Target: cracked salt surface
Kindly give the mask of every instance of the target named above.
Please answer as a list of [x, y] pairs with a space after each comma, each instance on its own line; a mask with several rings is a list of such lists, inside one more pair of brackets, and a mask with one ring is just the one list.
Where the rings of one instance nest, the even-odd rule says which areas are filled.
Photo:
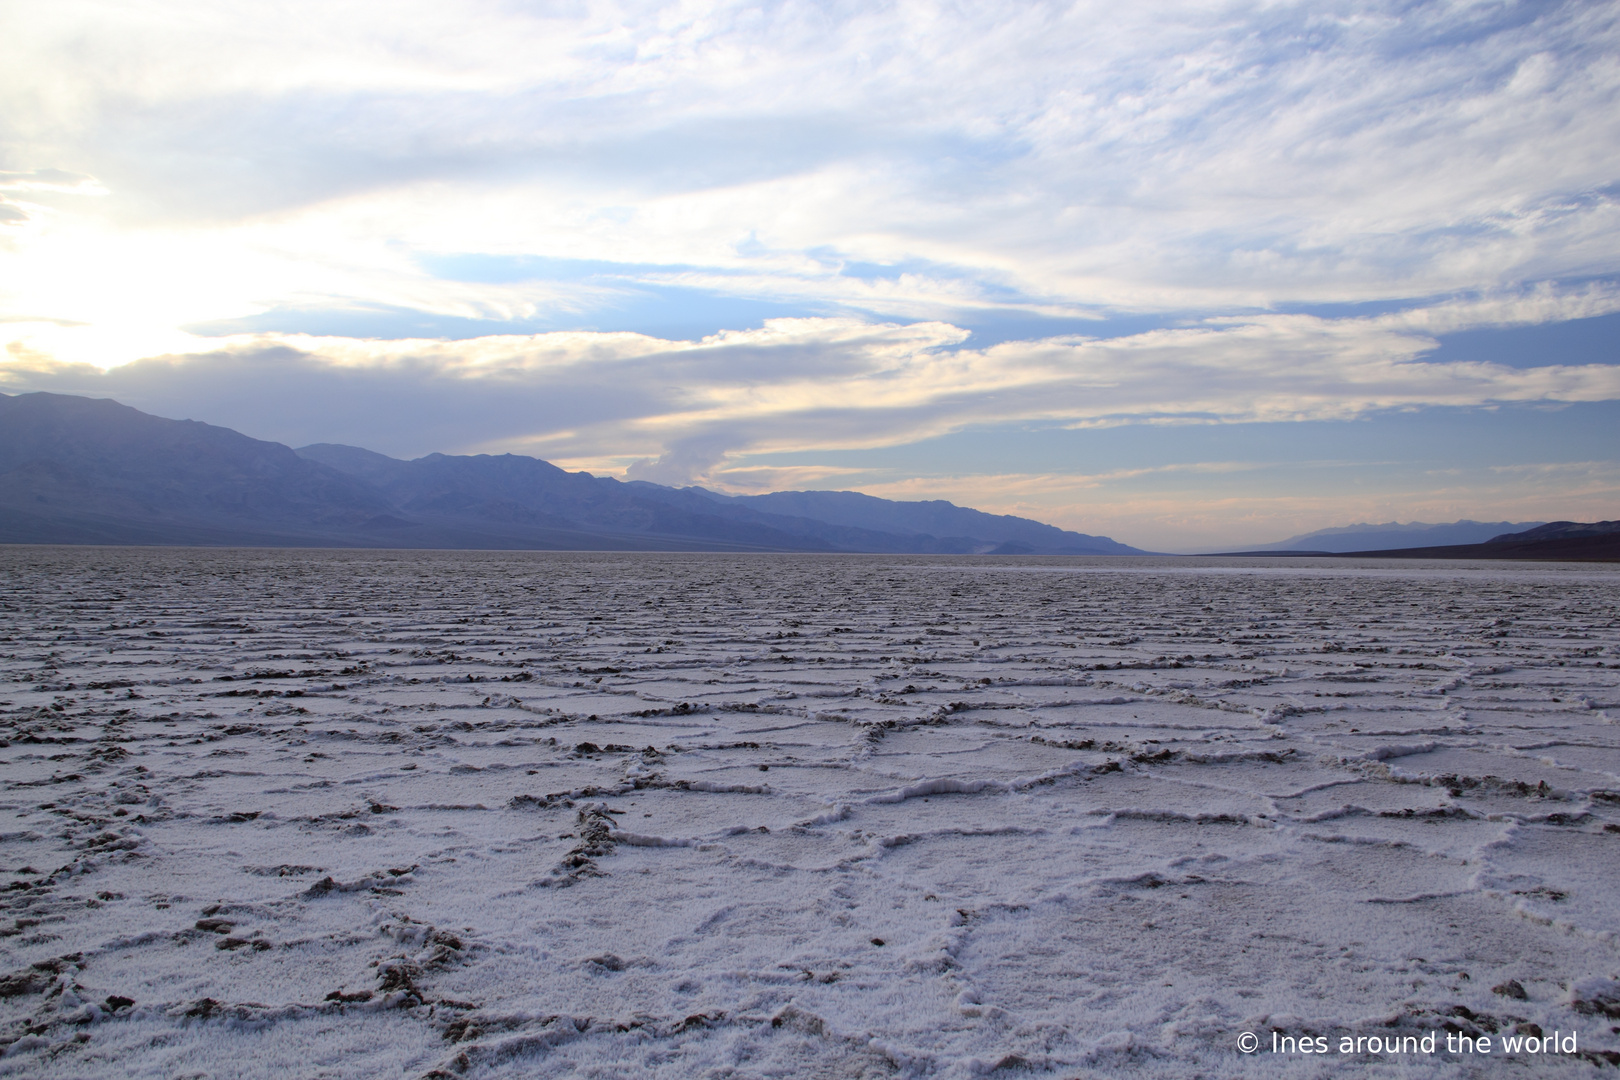
[[661, 1076], [1300, 1075], [1300, 1060], [1237, 1052], [1238, 1033], [1580, 1032], [1582, 1058], [1324, 1057], [1307, 1063], [1321, 1074], [1422, 1076], [1484, 1070], [1584, 1075], [1619, 1046], [1620, 567], [765, 556], [0, 548], [0, 905], [0, 1076]]

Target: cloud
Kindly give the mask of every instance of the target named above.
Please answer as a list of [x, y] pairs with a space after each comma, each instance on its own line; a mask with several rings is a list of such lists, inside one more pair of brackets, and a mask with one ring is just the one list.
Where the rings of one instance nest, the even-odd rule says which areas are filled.
[[[114, 195], [94, 212], [100, 227], [142, 230], [151, 245], [200, 227], [231, 232], [240, 257], [281, 252], [330, 273], [325, 292], [360, 303], [396, 304], [407, 281], [424, 309], [441, 312], [466, 290], [431, 287], [409, 256], [466, 253], [684, 265], [695, 275], [751, 271], [754, 297], [828, 300], [904, 318], [939, 318], [963, 303], [1206, 311], [1223, 305], [1423, 295], [1617, 270], [1614, 146], [1620, 131], [1620, 16], [1604, 4], [1239, 3], [898, 5], [605, 3], [530, 10], [497, 3], [395, 4], [385, 33], [355, 4], [296, 4], [297, 17], [245, 3], [219, 3], [207, 19], [84, 0], [13, 10], [6, 27], [21, 62], [0, 77], [8, 158], [93, 173]], [[217, 257], [210, 270], [236, 280], [238, 305], [287, 308], [297, 275], [273, 283]], [[901, 275], [862, 275], [861, 265], [908, 268]], [[379, 237], [395, 247], [398, 262], [380, 259]]]
[[[137, 404], [156, 400], [212, 402], [213, 418], [232, 423], [229, 401], [253, 402], [250, 430], [289, 441], [372, 440], [375, 448], [415, 454], [438, 450], [514, 450], [573, 460], [613, 460], [639, 478], [688, 482], [708, 476], [722, 461], [750, 454], [894, 446], [980, 425], [1026, 422], [1079, 426], [1157, 422], [1234, 423], [1345, 420], [1389, 410], [1620, 400], [1620, 364], [1561, 364], [1521, 367], [1473, 361], [1426, 361], [1437, 342], [1423, 330], [1543, 314], [1557, 297], [1453, 305], [1427, 316], [1405, 311], [1363, 319], [1275, 314], [1233, 317], [1103, 339], [1068, 336], [971, 348], [965, 331], [945, 323], [873, 324], [850, 318], [778, 319], [754, 330], [727, 331], [693, 342], [637, 334], [576, 332], [439, 340], [363, 340], [268, 334], [192, 341], [203, 353], [149, 359], [106, 372], [44, 361], [34, 352], [0, 367], [0, 386], [105, 391]], [[1600, 310], [1614, 301], [1588, 291], [1571, 294], [1572, 310]]]
[[671, 486], [685, 486], [706, 481], [717, 464], [724, 460], [727, 451], [733, 448], [733, 440], [722, 433], [713, 433], [708, 435], [679, 440], [657, 457], [633, 462], [625, 470], [625, 479], [644, 481]]
[[75, 194], [106, 195], [108, 191], [93, 177], [57, 169], [43, 168], [26, 172], [0, 171], [0, 191], [33, 191]]

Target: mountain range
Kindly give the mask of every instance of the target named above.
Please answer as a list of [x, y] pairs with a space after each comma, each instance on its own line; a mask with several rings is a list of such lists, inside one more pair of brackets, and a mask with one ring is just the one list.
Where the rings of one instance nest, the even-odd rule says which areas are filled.
[[1521, 531], [1496, 535], [1482, 542], [1467, 544], [1444, 544], [1346, 551], [1318, 549], [1268, 549], [1235, 551], [1220, 554], [1239, 556], [1275, 556], [1280, 557], [1347, 556], [1399, 559], [1512, 560], [1599, 562], [1620, 562], [1620, 519], [1594, 522], [1555, 521]]
[[744, 497], [566, 471], [539, 459], [516, 455], [429, 455], [408, 462], [352, 446], [321, 444], [295, 449], [206, 423], [159, 418], [110, 400], [44, 393], [0, 396], [0, 543], [52, 543], [596, 550], [798, 551], [968, 554], [1117, 555], [1148, 554], [1127, 545], [1017, 517], [984, 513], [942, 501], [900, 502], [849, 492], [786, 492]]
[[1438, 524], [1389, 522], [1381, 524], [1361, 523], [1311, 532], [1273, 543], [1243, 548], [1243, 551], [1264, 552], [1307, 551], [1333, 553], [1359, 552], [1386, 549], [1404, 549], [1486, 543], [1501, 535], [1517, 533], [1544, 525], [1542, 521], [1485, 523], [1465, 519], [1453, 523]]

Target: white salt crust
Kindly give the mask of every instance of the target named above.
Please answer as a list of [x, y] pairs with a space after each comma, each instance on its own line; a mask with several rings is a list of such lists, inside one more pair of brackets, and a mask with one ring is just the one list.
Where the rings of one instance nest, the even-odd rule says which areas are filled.
[[[1351, 562], [0, 548], [0, 1077], [767, 1077], [1587, 1075], [1619, 1047], [1620, 1003], [1620, 566]], [[1237, 1036], [1444, 1033], [1579, 1032], [1579, 1055], [1242, 1055]]]

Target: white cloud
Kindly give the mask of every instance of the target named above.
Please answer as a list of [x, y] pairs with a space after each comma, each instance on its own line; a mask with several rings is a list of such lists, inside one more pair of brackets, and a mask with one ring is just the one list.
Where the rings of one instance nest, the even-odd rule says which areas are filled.
[[[966, 300], [995, 304], [1009, 285], [1028, 303], [1168, 309], [1447, 293], [1546, 277], [1615, 272], [1614, 146], [1620, 133], [1620, 29], [1611, 5], [1238, 3], [902, 5], [595, 3], [527, 11], [496, 3], [392, 4], [384, 28], [371, 4], [132, 5], [67, 1], [10, 8], [3, 25], [16, 61], [0, 68], [7, 162], [15, 171], [67, 167], [96, 177], [114, 193], [90, 212], [100, 235], [134, 229], [173, 268], [193, 229], [222, 241], [206, 264], [225, 292], [200, 319], [321, 295], [346, 301], [410, 301], [433, 311], [469, 302], [464, 290], [412, 274], [410, 251], [522, 252], [751, 270], [760, 295], [832, 295], [852, 304], [906, 303], [909, 317], [930, 317]], [[803, 258], [812, 250], [883, 263], [918, 257], [959, 271], [875, 288]], [[273, 247], [306, 277], [254, 271]], [[743, 258], [736, 245], [752, 234], [773, 258]]]
[[[158, 386], [194, 382], [212, 370], [243, 386], [266, 378], [280, 383], [290, 402], [279, 422], [296, 422], [300, 403], [319, 399], [340, 413], [360, 414], [384, 385], [401, 400], [397, 422], [419, 438], [454, 431], [453, 445], [415, 445], [414, 452], [462, 448], [514, 450], [573, 460], [643, 461], [628, 475], [683, 481], [706, 478], [729, 458], [750, 454], [894, 446], [976, 425], [1035, 421], [1076, 426], [1144, 422], [1286, 422], [1351, 419], [1386, 410], [1620, 400], [1620, 364], [1577, 364], [1520, 368], [1480, 362], [1434, 362], [1422, 356], [1436, 344], [1426, 329], [1530, 317], [1559, 301], [1544, 296], [1366, 318], [1271, 314], [1219, 320], [1109, 339], [1069, 337], [969, 348], [966, 333], [945, 323], [869, 324], [853, 319], [779, 319], [756, 330], [729, 331], [695, 342], [666, 341], [639, 334], [574, 332], [469, 339], [375, 341], [285, 334], [187, 340], [192, 354], [153, 359], [94, 378], [22, 349], [0, 375], [11, 387], [102, 386], [143, 400]], [[502, 426], [492, 426], [477, 402], [535, 402]], [[1582, 311], [1613, 302], [1581, 291], [1568, 301]], [[38, 339], [81, 332], [81, 327], [31, 327]], [[268, 406], [260, 425], [278, 423]]]

